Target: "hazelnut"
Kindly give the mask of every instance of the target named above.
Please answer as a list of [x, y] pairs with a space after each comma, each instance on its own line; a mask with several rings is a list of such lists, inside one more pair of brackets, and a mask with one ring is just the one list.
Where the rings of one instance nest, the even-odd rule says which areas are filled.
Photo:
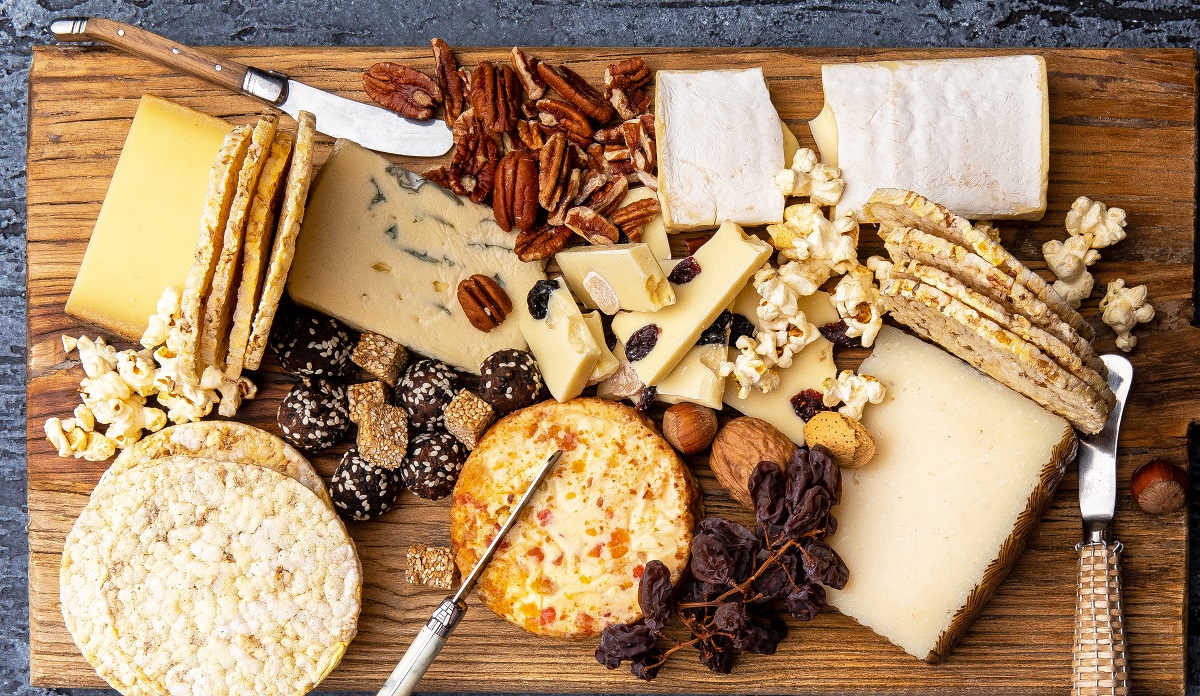
[[706, 448], [713, 440], [717, 432], [717, 418], [714, 410], [705, 406], [689, 403], [679, 403], [667, 409], [663, 418], [663, 434], [672, 447], [684, 454], [695, 454]]
[[713, 442], [709, 464], [718, 480], [734, 499], [749, 509], [753, 510], [753, 503], [747, 487], [749, 476], [761, 461], [771, 461], [785, 469], [798, 448], [787, 436], [766, 421], [750, 417], [739, 417], [728, 422], [718, 433]]
[[865, 427], [857, 420], [836, 411], [824, 411], [816, 414], [806, 422], [804, 429], [805, 442], [809, 445], [822, 445], [829, 450], [840, 467], [848, 469], [860, 468], [869, 462], [875, 454], [875, 442]]
[[1186, 502], [1188, 487], [1188, 475], [1185, 470], [1162, 459], [1154, 459], [1138, 468], [1132, 475], [1131, 484], [1133, 499], [1143, 511], [1156, 515], [1174, 512], [1182, 508]]

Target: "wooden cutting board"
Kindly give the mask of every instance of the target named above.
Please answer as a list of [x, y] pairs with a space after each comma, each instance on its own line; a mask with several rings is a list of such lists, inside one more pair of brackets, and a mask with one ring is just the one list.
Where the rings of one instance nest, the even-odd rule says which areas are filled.
[[[1050, 73], [1051, 160], [1049, 210], [1041, 224], [1000, 225], [1005, 245], [1041, 271], [1040, 244], [1065, 235], [1061, 222], [1074, 197], [1085, 194], [1129, 211], [1129, 239], [1114, 247], [1094, 269], [1098, 290], [1083, 308], [1099, 330], [1098, 349], [1114, 351], [1112, 333], [1098, 321], [1097, 303], [1105, 284], [1116, 277], [1147, 284], [1159, 318], [1139, 332], [1135, 382], [1122, 433], [1116, 534], [1126, 545], [1123, 567], [1132, 680], [1141, 694], [1184, 694], [1187, 527], [1185, 512], [1154, 519], [1133, 507], [1127, 483], [1133, 468], [1155, 456], [1186, 464], [1186, 428], [1200, 412], [1200, 331], [1192, 327], [1196, 167], [1196, 54], [1189, 50], [1043, 50]], [[150, 92], [241, 124], [252, 120], [260, 103], [107, 48], [35, 47], [30, 78], [28, 161], [28, 436], [31, 650], [31, 681], [38, 686], [89, 687], [102, 685], [65, 631], [58, 604], [58, 571], [62, 541], [106, 465], [57, 457], [41, 433], [45, 418], [70, 415], [82, 370], [64, 356], [59, 334], [96, 334], [62, 311], [140, 95]], [[684, 652], [650, 684], [599, 666], [592, 657], [595, 641], [563, 642], [536, 638], [498, 619], [475, 602], [421, 690], [551, 692], [1061, 694], [1069, 688], [1079, 518], [1072, 471], [1015, 570], [944, 665], [925, 666], [850, 619], [831, 612], [806, 625], [796, 623], [775, 656], [742, 656], [729, 677], [710, 673]], [[447, 501], [433, 503], [405, 495], [398, 509], [376, 521], [350, 526], [364, 566], [364, 604], [357, 638], [324, 688], [376, 690], [444, 593], [403, 582], [404, 552], [411, 543], [448, 544]], [[566, 62], [597, 84], [607, 63], [640, 52], [654, 68], [763, 67], [780, 114], [806, 144], [812, 145], [805, 122], [822, 108], [820, 64], [834, 61], [930, 58], [1004, 53], [996, 50], [648, 50], [534, 49], [539, 57]], [[264, 68], [282, 70], [315, 86], [362, 100], [360, 71], [378, 60], [393, 60], [432, 70], [428, 49], [357, 49], [341, 48], [214, 48], [214, 53]], [[258, 375], [260, 394], [238, 416], [275, 433], [274, 412], [291, 381], [272, 365]], [[699, 459], [695, 462], [709, 512], [745, 520]], [[509, 59], [504, 49], [459, 50], [462, 64]], [[328, 477], [337, 463], [331, 453], [313, 462]], [[865, 350], [837, 356], [843, 367], [857, 365]], [[865, 234], [863, 256], [880, 245]], [[431, 163], [410, 161], [418, 172]]]

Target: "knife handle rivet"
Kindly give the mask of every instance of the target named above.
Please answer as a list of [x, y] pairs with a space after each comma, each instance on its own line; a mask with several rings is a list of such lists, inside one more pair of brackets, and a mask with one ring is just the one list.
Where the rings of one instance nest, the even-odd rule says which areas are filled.
[[177, 47], [173, 47], [171, 50], [173, 54], [174, 54], [178, 55], [180, 52], [178, 48]]
[[118, 29], [117, 31], [117, 35], [120, 36], [124, 36], [125, 34], [124, 30], [122, 29]]
[[220, 70], [221, 72], [222, 67], [219, 63], [214, 66], [214, 70], [219, 72]]

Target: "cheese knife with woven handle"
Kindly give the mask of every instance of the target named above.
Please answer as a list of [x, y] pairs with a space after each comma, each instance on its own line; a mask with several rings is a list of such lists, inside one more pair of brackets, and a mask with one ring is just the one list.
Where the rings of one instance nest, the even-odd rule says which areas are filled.
[[1115, 509], [1117, 449], [1120, 424], [1132, 381], [1133, 370], [1129, 361], [1120, 355], [1103, 355], [1103, 360], [1109, 371], [1108, 383], [1117, 398], [1103, 429], [1099, 433], [1082, 438], [1078, 457], [1080, 510], [1082, 515], [1084, 538], [1078, 546], [1079, 566], [1073, 653], [1072, 696], [1125, 696], [1129, 694], [1128, 665], [1121, 596], [1120, 559], [1123, 544], [1111, 538], [1111, 528]]

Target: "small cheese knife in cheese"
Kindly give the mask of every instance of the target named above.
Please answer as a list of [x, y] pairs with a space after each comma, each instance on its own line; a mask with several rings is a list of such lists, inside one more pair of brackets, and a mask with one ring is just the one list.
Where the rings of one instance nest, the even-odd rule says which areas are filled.
[[321, 91], [277, 72], [264, 70], [217, 58], [197, 49], [179, 44], [137, 27], [102, 18], [69, 18], [53, 21], [49, 29], [56, 39], [69, 42], [90, 41], [102, 42], [236, 91], [260, 98], [295, 118], [301, 110], [315, 114], [317, 130], [332, 137], [352, 140], [369, 149], [392, 154], [433, 157], [446, 153], [452, 145], [452, 133], [442, 120], [413, 121], [382, 108]]
[[435, 610], [427, 625], [422, 628], [379, 692], [376, 696], [410, 696], [435, 659], [466, 611], [465, 599], [475, 585], [507, 534], [521, 517], [523, 512], [562, 455], [562, 450], [552, 453], [513, 509], [509, 517], [455, 594], [443, 600]]
[[1103, 355], [1103, 360], [1109, 371], [1109, 385], [1118, 399], [1100, 433], [1082, 438], [1078, 457], [1080, 510], [1083, 518], [1084, 540], [1078, 546], [1080, 561], [1073, 654], [1073, 694], [1103, 693], [1120, 696], [1129, 694], [1127, 655], [1123, 624], [1119, 562], [1122, 544], [1109, 540], [1116, 496], [1116, 462], [1119, 427], [1132, 380], [1132, 366], [1128, 360], [1119, 355]]

